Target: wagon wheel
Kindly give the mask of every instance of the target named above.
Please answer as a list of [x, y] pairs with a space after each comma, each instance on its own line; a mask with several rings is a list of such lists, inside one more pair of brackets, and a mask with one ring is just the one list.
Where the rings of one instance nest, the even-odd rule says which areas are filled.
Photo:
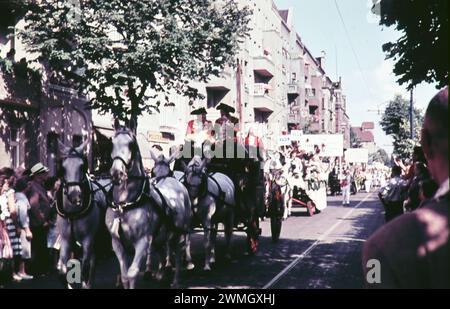
[[253, 216], [253, 217], [250, 221], [249, 225], [247, 229], [247, 241], [248, 251], [251, 255], [256, 254], [257, 250], [258, 252], [259, 240], [260, 231], [259, 224], [259, 219], [257, 216]]

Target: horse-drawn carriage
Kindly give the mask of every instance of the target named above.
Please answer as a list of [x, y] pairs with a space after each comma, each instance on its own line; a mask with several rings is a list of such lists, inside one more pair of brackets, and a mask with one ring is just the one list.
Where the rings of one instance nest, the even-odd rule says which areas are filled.
[[[243, 146], [236, 143], [234, 145], [235, 153], [231, 156], [212, 156], [208, 159], [207, 151], [196, 151], [190, 143], [186, 145], [192, 149], [193, 154], [202, 154], [201, 156], [193, 157], [192, 159], [188, 156], [179, 159], [175, 165], [175, 170], [184, 174], [179, 174], [180, 180], [188, 187], [188, 191], [193, 192], [192, 188], [189, 184], [188, 176], [197, 168], [200, 173], [205, 186], [209, 185], [212, 188], [203, 188], [203, 190], [217, 190], [217, 192], [210, 192], [216, 199], [219, 208], [223, 206], [232, 208], [233, 222], [232, 227], [228, 227], [228, 233], [230, 233], [229, 228], [233, 228], [234, 231], [244, 231], [247, 235], [247, 244], [249, 253], [256, 253], [258, 246], [261, 230], [259, 224], [260, 218], [264, 218], [266, 213], [265, 206], [265, 187], [263, 171], [261, 168], [261, 160], [257, 156], [254, 158], [250, 155], [251, 151]], [[233, 202], [226, 201], [226, 190], [227, 184], [222, 184], [223, 178], [228, 178], [231, 182], [233, 189]], [[197, 220], [194, 224], [193, 228], [199, 228], [202, 223]], [[211, 219], [216, 223], [223, 220], [216, 216]], [[230, 222], [220, 222], [224, 224], [226, 237], [227, 235], [227, 225]], [[245, 155], [238, 156], [239, 152]], [[238, 147], [243, 147], [238, 150]]]
[[[159, 272], [165, 267], [176, 266], [172, 285], [177, 286], [180, 272], [182, 256], [186, 259], [188, 269], [193, 267], [190, 251], [190, 226], [204, 228], [205, 250], [205, 270], [211, 270], [210, 264], [215, 262], [214, 250], [215, 240], [219, 222], [224, 225], [228, 254], [232, 232], [236, 230], [246, 231], [249, 252], [255, 253], [258, 247], [258, 239], [260, 235], [259, 221], [265, 214], [265, 185], [260, 158], [252, 158], [248, 149], [243, 152], [245, 156], [222, 159], [215, 157], [211, 159], [195, 156], [191, 159], [187, 156], [179, 158], [178, 154], [172, 154], [169, 159], [162, 155], [158, 156], [151, 152], [155, 164], [151, 178], [146, 174], [135, 135], [135, 124], [128, 127], [121, 126], [116, 120], [111, 156], [112, 160], [111, 175], [106, 180], [88, 176], [84, 152], [87, 142], [79, 147], [70, 147], [65, 150], [66, 157], [63, 161], [61, 195], [63, 199], [60, 204], [63, 211], [72, 207], [84, 207], [84, 200], [91, 201], [106, 208], [106, 214], [101, 216], [91, 211], [81, 218], [59, 217], [61, 227], [64, 232], [62, 239], [64, 250], [61, 261], [65, 266], [72, 247], [73, 239], [79, 240], [83, 245], [83, 282], [85, 287], [91, 287], [94, 262], [92, 252], [94, 237], [99, 226], [105, 225], [111, 237], [112, 246], [120, 264], [120, 276], [123, 286], [127, 288], [135, 288], [142, 265], [146, 264], [146, 271], [152, 272], [151, 253], [156, 237], [166, 244], [154, 252], [159, 255]], [[171, 172], [170, 164], [178, 157], [178, 171]], [[80, 233], [85, 230], [77, 227], [87, 226], [92, 227], [89, 233]], [[133, 248], [131, 264], [127, 255], [128, 248]], [[85, 220], [94, 220], [95, 224], [86, 223]], [[62, 272], [68, 271], [64, 266]]]

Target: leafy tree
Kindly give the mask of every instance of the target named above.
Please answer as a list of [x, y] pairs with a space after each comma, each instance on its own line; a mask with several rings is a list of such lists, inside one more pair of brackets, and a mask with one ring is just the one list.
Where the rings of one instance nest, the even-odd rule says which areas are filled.
[[437, 87], [441, 88], [448, 84], [448, 56], [449, 52], [448, 45], [448, 0], [381, 0], [380, 5], [380, 9], [381, 16], [380, 25], [389, 26], [395, 26], [395, 29], [401, 32], [402, 36], [395, 42], [390, 42], [383, 45], [383, 51], [387, 53], [387, 59], [392, 59], [396, 62], [394, 72], [399, 78], [398, 82], [402, 85], [406, 83], [410, 89], [424, 81], [430, 83], [437, 83]]
[[[169, 94], [182, 95], [191, 99], [202, 98], [197, 89], [191, 86], [191, 80], [207, 82], [210, 76], [219, 75], [226, 65], [233, 65], [241, 41], [247, 33], [250, 10], [246, 7], [240, 8], [234, 0], [219, 1], [205, 0], [138, 0], [134, 1], [124, 0], [73, 0], [67, 1], [51, 0], [27, 1], [26, 28], [19, 34], [31, 52], [35, 52], [41, 55], [40, 60], [45, 60], [45, 65], [62, 79], [71, 81], [73, 87], [90, 95], [89, 107], [97, 109], [102, 113], [110, 112], [121, 119], [137, 118], [141, 113], [158, 111], [162, 101], [169, 105]], [[165, 99], [159, 100], [162, 93]]]
[[391, 160], [388, 154], [384, 149], [380, 148], [378, 148], [376, 152], [370, 155], [369, 160], [369, 164], [371, 164], [375, 162], [379, 162], [384, 164], [389, 167]]
[[414, 109], [414, 134], [415, 138], [411, 139], [410, 129], [409, 102], [399, 95], [397, 95], [388, 105], [382, 117], [380, 124], [385, 133], [393, 137], [394, 141], [394, 153], [404, 158], [410, 158], [412, 155], [413, 148], [419, 143], [420, 133], [423, 122], [423, 118], [422, 111], [418, 109]]

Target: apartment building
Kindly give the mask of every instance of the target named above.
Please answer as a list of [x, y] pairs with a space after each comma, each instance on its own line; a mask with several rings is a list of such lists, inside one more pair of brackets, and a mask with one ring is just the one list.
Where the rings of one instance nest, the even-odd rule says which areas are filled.
[[142, 117], [140, 128], [143, 134], [150, 132], [151, 140], [168, 146], [182, 141], [185, 133], [185, 125], [191, 118], [190, 113], [194, 108], [207, 107], [209, 120], [213, 121], [220, 116], [215, 107], [222, 102], [236, 108], [235, 117], [240, 118], [241, 130], [245, 133], [251, 126], [258, 135], [262, 136], [266, 145], [271, 148], [276, 148], [278, 134], [294, 129], [302, 130], [306, 133], [329, 134], [344, 133], [347, 146], [349, 143], [349, 123], [345, 108], [345, 98], [342, 94], [341, 82], [335, 83], [327, 76], [324, 68], [326, 59], [325, 52], [316, 58], [302, 41], [294, 26], [294, 13], [292, 9], [279, 10], [272, 0], [239, 0], [240, 5], [247, 5], [254, 11], [250, 23], [251, 32], [239, 50], [235, 68], [228, 68], [218, 77], [212, 77], [209, 83], [192, 83], [206, 98], [189, 105], [186, 98], [175, 96], [170, 96], [174, 106], [162, 108], [160, 114], [147, 115]]
[[335, 106], [336, 134], [344, 134], [344, 148], [346, 149], [350, 148], [350, 122], [349, 117], [346, 111], [347, 104], [345, 95], [343, 95], [342, 86], [342, 81], [340, 78], [338, 82], [334, 83], [334, 88], [336, 103], [335, 101]]

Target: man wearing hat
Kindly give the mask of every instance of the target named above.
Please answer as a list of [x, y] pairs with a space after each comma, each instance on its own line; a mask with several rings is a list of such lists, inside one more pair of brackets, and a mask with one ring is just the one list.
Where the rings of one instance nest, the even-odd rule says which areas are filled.
[[26, 194], [30, 203], [30, 211], [29, 215], [30, 221], [30, 226], [33, 236], [31, 245], [32, 257], [32, 268], [34, 274], [45, 274], [48, 270], [49, 263], [47, 245], [47, 235], [50, 222], [51, 209], [50, 204], [45, 187], [45, 182], [48, 177], [49, 169], [40, 162], [32, 167], [29, 171], [30, 182]]
[[221, 113], [221, 117], [217, 119], [215, 123], [217, 139], [223, 141], [227, 140], [227, 133], [234, 133], [233, 139], [235, 140], [236, 135], [237, 131], [237, 125], [239, 120], [230, 114], [235, 112], [234, 108], [226, 104], [221, 103], [217, 108]]
[[190, 114], [196, 116], [196, 119], [189, 121], [186, 133], [186, 141], [193, 141], [198, 142], [201, 144], [207, 140], [211, 140], [212, 136], [211, 131], [212, 133], [212, 122], [207, 120], [207, 112], [205, 108], [201, 108], [194, 111]]

